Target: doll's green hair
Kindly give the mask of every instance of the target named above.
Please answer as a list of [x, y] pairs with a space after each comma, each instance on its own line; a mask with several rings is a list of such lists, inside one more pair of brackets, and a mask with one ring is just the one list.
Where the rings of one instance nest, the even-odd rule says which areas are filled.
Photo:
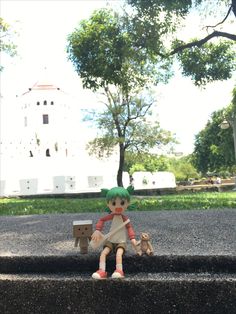
[[130, 201], [131, 195], [133, 191], [133, 187], [131, 186], [130, 186], [126, 189], [122, 187], [114, 187], [109, 190], [107, 189], [102, 189], [102, 195], [105, 196], [106, 196], [106, 201], [109, 202], [109, 201], [118, 197], [122, 199], [124, 199]]

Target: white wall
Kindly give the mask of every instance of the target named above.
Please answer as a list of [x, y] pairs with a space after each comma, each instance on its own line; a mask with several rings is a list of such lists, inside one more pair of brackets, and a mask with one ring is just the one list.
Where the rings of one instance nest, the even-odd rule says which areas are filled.
[[[61, 158], [56, 159], [48, 158], [41, 159], [33, 158], [25, 158], [23, 159], [2, 159], [0, 167], [1, 175], [0, 196], [19, 195], [49, 194], [89, 192], [99, 192], [101, 188], [110, 188], [117, 185], [116, 178], [117, 167], [114, 167], [114, 163], [109, 163], [109, 161], [99, 162], [91, 162], [83, 163], [77, 158]], [[126, 172], [124, 175], [124, 185], [129, 186], [129, 177]]]
[[133, 176], [133, 185], [135, 190], [142, 189], [149, 189], [170, 188], [175, 188], [176, 186], [175, 177], [173, 173], [164, 171], [163, 172], [159, 171], [161, 172], [153, 172], [155, 173], [147, 172], [134, 172], [132, 178]]

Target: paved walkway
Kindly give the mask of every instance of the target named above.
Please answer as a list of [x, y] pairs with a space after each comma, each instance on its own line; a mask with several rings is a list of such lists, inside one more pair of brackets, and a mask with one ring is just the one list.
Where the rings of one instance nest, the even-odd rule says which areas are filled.
[[[236, 256], [236, 209], [228, 209], [226, 210], [214, 210], [198, 211], [194, 210], [186, 211], [136, 212], [131, 212], [127, 213], [135, 230], [138, 240], [140, 232], [150, 232], [152, 239], [152, 243], [155, 251], [155, 255], [163, 255], [220, 256]], [[0, 257], [7, 256], [55, 256], [80, 255], [79, 248], [74, 248], [74, 240], [72, 234], [72, 225], [74, 220], [86, 220], [91, 219], [94, 225], [103, 214], [92, 213], [82, 214], [62, 214], [48, 215], [18, 216], [12, 217], [4, 216], [0, 217]], [[97, 252], [89, 251], [89, 255], [99, 254]], [[130, 245], [130, 251], [132, 254], [132, 249]], [[110, 227], [107, 225], [106, 230]]]
[[150, 232], [156, 256], [148, 257], [140, 257], [133, 254], [131, 249], [124, 259], [124, 267], [126, 276], [123, 281], [111, 279], [110, 274], [115, 270], [114, 257], [108, 258], [107, 263], [107, 269], [110, 279], [104, 281], [95, 281], [90, 276], [98, 268], [98, 250], [85, 255], [80, 254], [79, 249], [74, 247], [74, 240], [72, 236], [72, 224], [74, 220], [86, 220], [90, 219], [95, 223], [102, 214], [77, 214], [6, 217], [0, 217], [0, 312], [5, 314], [20, 313], [30, 314], [47, 313], [53, 314], [78, 313], [145, 313], [207, 313], [211, 314], [234, 313], [235, 307], [236, 275], [236, 210], [189, 211], [135, 212], [127, 213], [137, 234], [144, 231]]

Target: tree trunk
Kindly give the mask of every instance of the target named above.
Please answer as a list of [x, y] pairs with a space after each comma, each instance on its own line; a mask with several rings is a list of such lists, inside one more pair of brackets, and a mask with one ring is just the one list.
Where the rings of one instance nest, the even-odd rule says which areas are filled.
[[117, 185], [123, 187], [123, 173], [124, 163], [125, 153], [125, 149], [123, 144], [120, 144], [119, 147], [119, 166], [117, 176]]
[[236, 18], [236, 0], [232, 0], [232, 10]]

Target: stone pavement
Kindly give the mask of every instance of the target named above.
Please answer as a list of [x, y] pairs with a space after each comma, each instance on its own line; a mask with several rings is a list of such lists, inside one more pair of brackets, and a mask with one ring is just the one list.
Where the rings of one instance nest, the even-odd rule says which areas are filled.
[[[83, 256], [74, 245], [74, 240], [72, 236], [72, 224], [74, 220], [92, 220], [94, 225], [103, 214], [92, 213], [6, 217], [0, 217], [0, 313], [8, 314], [15, 313], [51, 313], [135, 313], [195, 313], [234, 314], [236, 307], [236, 210], [232, 209], [225, 210], [141, 212], [127, 212], [138, 237], [141, 232], [147, 232], [151, 234], [155, 255], [151, 257], [143, 257], [135, 256], [130, 245], [124, 260], [125, 279], [116, 281], [110, 279], [103, 281], [93, 281], [90, 274], [98, 268], [99, 250], [91, 251]], [[108, 258], [107, 268], [109, 275], [114, 269], [115, 263], [114, 256]], [[110, 229], [106, 226], [106, 232]]]
[[[138, 240], [140, 232], [150, 232], [156, 255], [160, 256], [165, 255], [172, 255], [217, 256], [221, 255], [232, 256], [236, 255], [236, 209], [227, 209], [225, 210], [217, 210], [195, 211], [197, 210], [184, 211], [130, 212], [126, 213], [130, 219], [136, 233]], [[74, 248], [74, 240], [72, 236], [72, 224], [74, 220], [85, 220], [92, 219], [94, 227], [99, 218], [107, 213], [83, 213], [81, 214], [63, 214], [20, 216], [0, 216], [0, 257], [7, 256], [55, 256], [80, 255], [79, 248]], [[98, 253], [90, 251], [88, 256]], [[104, 231], [109, 230], [108, 222]], [[131, 246], [129, 251], [132, 253]]]

